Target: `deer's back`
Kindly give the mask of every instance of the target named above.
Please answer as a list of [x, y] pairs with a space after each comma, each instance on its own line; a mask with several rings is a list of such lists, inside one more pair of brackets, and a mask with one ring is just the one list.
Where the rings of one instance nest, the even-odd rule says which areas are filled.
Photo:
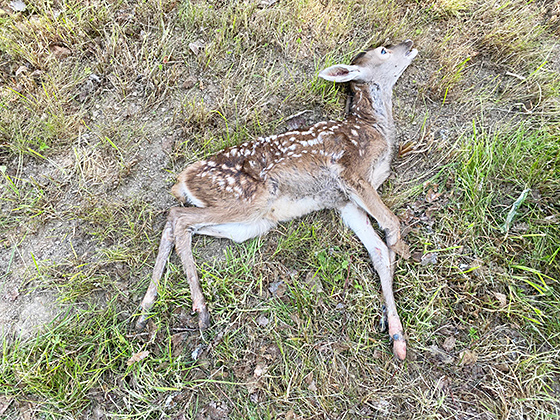
[[257, 205], [266, 217], [278, 221], [288, 220], [316, 210], [339, 207], [348, 200], [345, 181], [341, 178], [342, 172], [370, 179], [371, 165], [387, 153], [387, 146], [373, 129], [353, 124], [330, 121], [318, 123], [311, 127], [244, 143], [238, 146], [226, 148], [208, 159], [191, 164], [179, 175], [177, 183], [171, 191], [179, 201], [193, 204], [199, 207]]

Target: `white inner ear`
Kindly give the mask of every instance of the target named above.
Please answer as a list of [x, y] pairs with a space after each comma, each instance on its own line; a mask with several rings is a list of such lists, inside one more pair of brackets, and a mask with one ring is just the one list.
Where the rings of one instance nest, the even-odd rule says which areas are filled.
[[318, 76], [326, 80], [340, 83], [345, 82], [352, 80], [358, 79], [363, 76], [363, 72], [362, 68], [357, 66], [351, 65], [338, 64], [329, 67], [321, 71]]

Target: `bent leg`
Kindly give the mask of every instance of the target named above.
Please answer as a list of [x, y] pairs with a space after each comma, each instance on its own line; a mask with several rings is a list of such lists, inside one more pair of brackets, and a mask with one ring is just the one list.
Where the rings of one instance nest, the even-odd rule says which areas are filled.
[[393, 342], [393, 351], [396, 357], [403, 361], [406, 357], [406, 343], [401, 322], [397, 312], [393, 291], [393, 274], [391, 258], [391, 251], [375, 231], [372, 227], [367, 214], [354, 203], [348, 203], [346, 206], [340, 209], [341, 216], [346, 225], [355, 232], [358, 237], [367, 249], [375, 269], [378, 273], [380, 278], [382, 290], [387, 310], [387, 317], [389, 334]]
[[399, 220], [395, 215], [383, 202], [376, 190], [366, 181], [359, 179], [351, 182], [353, 189], [350, 194], [351, 200], [372, 216], [379, 224], [386, 234], [386, 242], [391, 251], [390, 253], [391, 267], [395, 260], [394, 251], [407, 260], [410, 256], [409, 246], [401, 239], [400, 230], [400, 224]]

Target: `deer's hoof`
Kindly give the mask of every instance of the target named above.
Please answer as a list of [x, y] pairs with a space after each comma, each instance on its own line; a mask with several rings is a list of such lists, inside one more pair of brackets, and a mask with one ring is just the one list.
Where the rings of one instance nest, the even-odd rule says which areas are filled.
[[397, 358], [398, 359], [402, 361], [406, 359], [406, 341], [403, 335], [401, 334], [395, 334], [391, 337], [393, 341], [393, 350], [394, 354]]
[[145, 314], [141, 314], [136, 323], [135, 326], [136, 331], [140, 332], [141, 331], [146, 327], [148, 319]]
[[197, 310], [198, 314], [198, 323], [200, 330], [206, 330], [210, 325], [210, 315], [205, 305], [204, 307]]

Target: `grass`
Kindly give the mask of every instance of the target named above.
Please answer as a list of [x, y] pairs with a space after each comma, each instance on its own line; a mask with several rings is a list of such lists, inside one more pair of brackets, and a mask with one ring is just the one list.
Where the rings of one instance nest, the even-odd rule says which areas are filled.
[[[285, 0], [266, 6], [256, 1], [130, 1], [85, 3], [63, 0], [29, 4], [22, 14], [3, 6], [0, 12], [0, 258], [2, 345], [0, 352], [0, 418], [322, 419], [327, 418], [464, 419], [559, 418], [560, 340], [560, 148], [557, 8], [541, 2], [510, 1], [360, 2]], [[344, 89], [316, 78], [321, 68], [349, 60], [364, 48], [411, 37], [421, 53], [395, 88], [395, 112], [402, 148], [393, 177], [381, 191], [400, 218], [414, 258], [397, 262], [395, 293], [409, 344], [408, 360], [400, 365], [393, 358], [386, 335], [378, 330], [383, 301], [377, 279], [364, 248], [333, 212], [322, 212], [283, 224], [267, 236], [240, 244], [203, 237], [194, 240], [194, 254], [212, 316], [212, 327], [201, 336], [190, 312], [190, 293], [178, 258], [171, 256], [148, 329], [140, 334], [131, 328], [150, 275], [167, 208], [175, 204], [168, 191], [175, 176], [185, 165], [230, 145], [285, 130], [288, 118], [299, 113], [309, 124], [344, 114]]]

